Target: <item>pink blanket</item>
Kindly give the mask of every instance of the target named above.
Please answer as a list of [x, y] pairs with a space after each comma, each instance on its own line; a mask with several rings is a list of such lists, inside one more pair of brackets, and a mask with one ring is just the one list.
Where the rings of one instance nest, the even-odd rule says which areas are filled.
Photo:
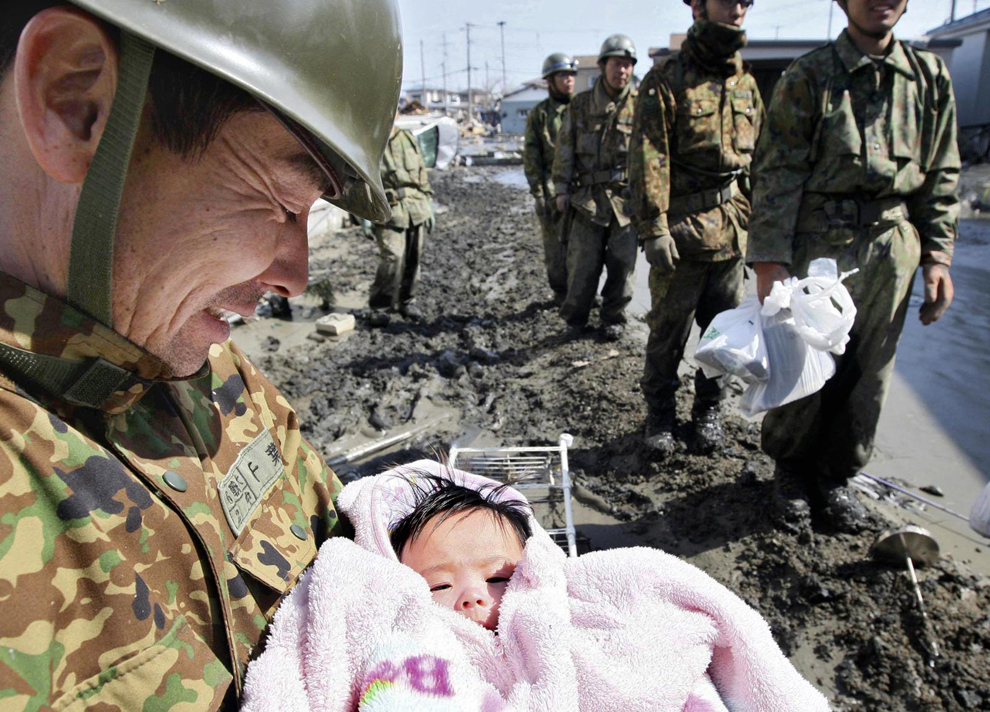
[[[248, 712], [295, 711], [395, 711], [548, 712], [651, 711], [814, 712], [829, 710], [826, 699], [798, 674], [773, 641], [765, 621], [736, 596], [695, 567], [655, 549], [635, 548], [597, 552], [569, 560], [537, 524], [501, 605], [498, 635], [433, 602], [425, 579], [398, 562], [388, 542], [388, 531], [408, 510], [408, 487], [395, 470], [347, 485], [337, 503], [355, 525], [355, 542], [335, 538], [324, 544], [313, 568], [282, 604], [276, 616], [265, 652], [248, 668], [243, 709]], [[398, 469], [398, 473], [445, 473], [469, 485], [488, 480], [423, 461]]]

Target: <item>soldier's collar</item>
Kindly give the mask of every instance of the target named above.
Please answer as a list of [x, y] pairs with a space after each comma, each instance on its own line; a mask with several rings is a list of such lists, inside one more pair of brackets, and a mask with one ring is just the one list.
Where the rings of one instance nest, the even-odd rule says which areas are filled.
[[[0, 271], [0, 386], [13, 385], [39, 398], [101, 410], [112, 414], [128, 410], [157, 382], [168, 380], [166, 366], [161, 360], [67, 303], [43, 293]], [[208, 363], [189, 379], [199, 377], [209, 372]]]
[[[874, 60], [860, 50], [851, 39], [847, 30], [843, 30], [835, 43], [837, 53], [848, 73], [853, 73], [865, 67], [873, 67], [875, 64]], [[892, 41], [890, 50], [883, 60], [884, 64], [906, 76], [909, 80], [914, 78], [915, 74], [901, 42], [895, 38]]]

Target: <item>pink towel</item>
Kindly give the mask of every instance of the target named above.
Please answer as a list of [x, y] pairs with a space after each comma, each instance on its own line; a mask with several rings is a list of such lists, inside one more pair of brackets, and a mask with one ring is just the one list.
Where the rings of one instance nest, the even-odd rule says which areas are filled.
[[[372, 712], [416, 710], [491, 712], [660, 712], [823, 712], [829, 709], [826, 699], [798, 673], [780, 651], [760, 615], [700, 570], [656, 549], [634, 548], [597, 552], [569, 560], [537, 524], [501, 604], [498, 635], [433, 602], [425, 580], [398, 561], [388, 541], [388, 530], [410, 510], [409, 488], [398, 474], [421, 472], [444, 474], [472, 487], [489, 480], [423, 461], [347, 485], [337, 503], [355, 526], [355, 542], [334, 538], [323, 545], [313, 569], [279, 607], [266, 650], [247, 670], [244, 711], [269, 712], [274, 710]], [[522, 498], [512, 489], [505, 496]]]

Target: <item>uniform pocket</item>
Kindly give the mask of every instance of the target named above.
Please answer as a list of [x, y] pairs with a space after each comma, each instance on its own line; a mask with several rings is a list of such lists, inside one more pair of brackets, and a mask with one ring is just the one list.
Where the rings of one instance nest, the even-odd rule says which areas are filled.
[[845, 91], [832, 105], [823, 117], [822, 138], [822, 151], [819, 155], [825, 158], [838, 155], [851, 155], [860, 156], [862, 151], [862, 139], [852, 106], [852, 102], [848, 91]]
[[684, 102], [679, 108], [677, 126], [678, 152], [682, 154], [719, 145], [719, 118], [718, 113], [719, 105], [717, 101], [706, 99], [698, 99]]
[[171, 708], [172, 704], [185, 703], [191, 708], [213, 711], [219, 709], [232, 679], [231, 674], [216, 657], [206, 643], [195, 634], [183, 617], [179, 616], [167, 634], [157, 642], [139, 653], [121, 662], [109, 666], [100, 673], [78, 684], [55, 702], [53, 709], [59, 712], [83, 712], [90, 709], [142, 710], [159, 703], [162, 708]]
[[751, 152], [755, 149], [756, 133], [754, 122], [756, 114], [756, 109], [752, 97], [752, 92], [746, 92], [747, 96], [733, 96], [731, 100], [734, 124], [734, 132], [733, 143], [737, 152]]

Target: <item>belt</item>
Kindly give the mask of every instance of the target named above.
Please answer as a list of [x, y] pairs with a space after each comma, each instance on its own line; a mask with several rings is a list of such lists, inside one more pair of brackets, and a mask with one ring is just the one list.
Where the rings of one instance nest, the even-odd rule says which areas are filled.
[[798, 232], [818, 232], [838, 228], [859, 228], [872, 227], [885, 224], [896, 224], [908, 219], [908, 209], [903, 199], [896, 196], [870, 200], [857, 197], [841, 197], [815, 200], [813, 196], [822, 194], [806, 194], [801, 206], [797, 226]]
[[407, 194], [407, 188], [399, 188], [397, 189], [385, 189], [385, 195], [390, 205], [397, 205], [401, 199], [405, 198]]
[[625, 168], [619, 169], [595, 171], [580, 174], [574, 182], [575, 187], [580, 188], [601, 184], [612, 183], [622, 183], [627, 181], [627, 176]]
[[686, 214], [702, 212], [713, 209], [729, 202], [740, 193], [738, 179], [734, 178], [723, 187], [701, 191], [693, 194], [671, 198], [668, 212], [672, 214]]

